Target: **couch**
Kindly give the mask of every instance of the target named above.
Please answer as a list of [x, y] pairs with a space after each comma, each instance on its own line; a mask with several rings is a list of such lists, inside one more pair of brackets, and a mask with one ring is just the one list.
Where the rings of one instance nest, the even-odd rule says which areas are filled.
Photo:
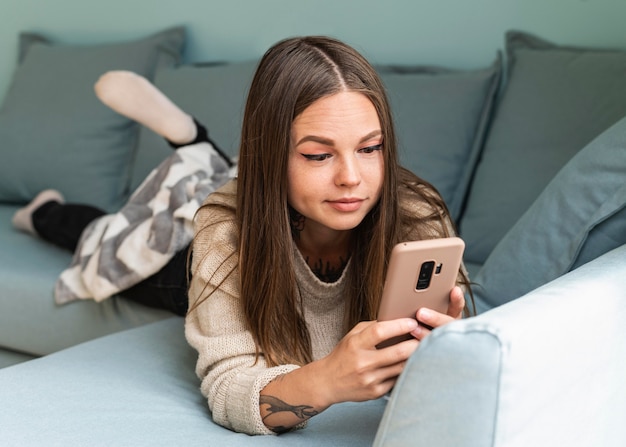
[[0, 113], [0, 139], [4, 162], [0, 171], [0, 366], [0, 445], [435, 445], [440, 446], [625, 445], [626, 431], [622, 419], [626, 411], [626, 330], [622, 324], [626, 311], [626, 51], [563, 46], [517, 30], [505, 35], [505, 52], [495, 54], [493, 65], [471, 71], [428, 66], [376, 66], [388, 91], [397, 124], [402, 163], [432, 183], [440, 190], [466, 243], [465, 262], [474, 285], [477, 315], [435, 330], [410, 359], [390, 397], [369, 402], [338, 404], [310, 421], [307, 428], [278, 436], [254, 437], [231, 432], [213, 423], [194, 374], [195, 353], [184, 340], [183, 319], [115, 296], [99, 303], [86, 299], [57, 306], [52, 293], [57, 276], [69, 263], [72, 255], [12, 229], [11, 214], [43, 188], [57, 187], [72, 201], [85, 201], [113, 211], [170, 150], [158, 137], [109, 111], [97, 102], [90, 88], [100, 72], [122, 68], [140, 72], [206, 125], [213, 139], [229, 154], [236, 157], [243, 102], [256, 62], [180, 64], [180, 55], [187, 38], [183, 28], [176, 27], [127, 44], [78, 47], [59, 45], [40, 34], [24, 33], [20, 39], [20, 60]]

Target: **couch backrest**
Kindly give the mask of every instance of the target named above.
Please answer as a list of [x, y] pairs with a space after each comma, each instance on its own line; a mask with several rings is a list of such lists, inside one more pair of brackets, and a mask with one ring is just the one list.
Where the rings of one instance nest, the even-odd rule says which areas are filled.
[[[524, 32], [513, 31], [506, 34], [506, 85], [501, 89], [502, 65], [499, 54], [492, 65], [483, 69], [464, 71], [425, 66], [376, 66], [386, 87], [394, 115], [399, 143], [399, 154], [402, 164], [436, 186], [446, 201], [466, 243], [465, 259], [468, 264], [482, 265], [497, 244], [531, 205], [558, 171], [581, 149], [599, 134], [626, 115], [626, 51], [580, 48], [557, 45]], [[246, 94], [256, 66], [256, 60], [229, 64], [190, 65], [160, 69], [154, 83], [184, 109], [189, 111], [208, 127], [210, 135], [223, 150], [234, 156], [238, 151], [240, 129]], [[132, 176], [132, 187], [136, 186], [171, 150], [161, 139], [142, 128]]]

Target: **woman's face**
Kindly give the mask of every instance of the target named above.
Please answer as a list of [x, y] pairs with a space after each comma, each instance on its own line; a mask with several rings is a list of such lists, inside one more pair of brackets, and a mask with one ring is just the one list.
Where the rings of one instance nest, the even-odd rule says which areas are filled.
[[296, 117], [292, 124], [290, 154], [288, 164], [288, 180], [289, 184], [288, 199], [291, 206], [307, 218], [303, 232], [310, 232], [311, 236], [326, 234], [339, 231], [343, 232], [355, 228], [375, 205], [380, 197], [384, 175], [383, 140], [380, 122], [374, 106], [364, 94], [353, 92], [341, 92], [317, 100]]

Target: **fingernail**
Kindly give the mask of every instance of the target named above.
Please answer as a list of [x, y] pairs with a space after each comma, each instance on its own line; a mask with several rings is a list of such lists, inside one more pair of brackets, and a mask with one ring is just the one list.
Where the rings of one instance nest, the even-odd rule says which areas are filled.
[[429, 310], [425, 308], [423, 308], [419, 310], [419, 317], [420, 317], [427, 320], [432, 316], [432, 312]]

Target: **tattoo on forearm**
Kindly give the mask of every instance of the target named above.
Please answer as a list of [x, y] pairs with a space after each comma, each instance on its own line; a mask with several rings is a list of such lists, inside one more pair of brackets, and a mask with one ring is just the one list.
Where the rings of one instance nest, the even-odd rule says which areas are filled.
[[272, 430], [279, 434], [289, 430], [289, 427], [279, 426], [272, 426], [266, 422], [266, 419], [278, 413], [285, 412], [291, 413], [303, 421], [318, 414], [319, 412], [309, 405], [291, 405], [273, 396], [261, 395], [259, 401], [261, 405], [265, 404], [269, 406], [266, 408], [267, 414], [263, 419], [264, 423]]

